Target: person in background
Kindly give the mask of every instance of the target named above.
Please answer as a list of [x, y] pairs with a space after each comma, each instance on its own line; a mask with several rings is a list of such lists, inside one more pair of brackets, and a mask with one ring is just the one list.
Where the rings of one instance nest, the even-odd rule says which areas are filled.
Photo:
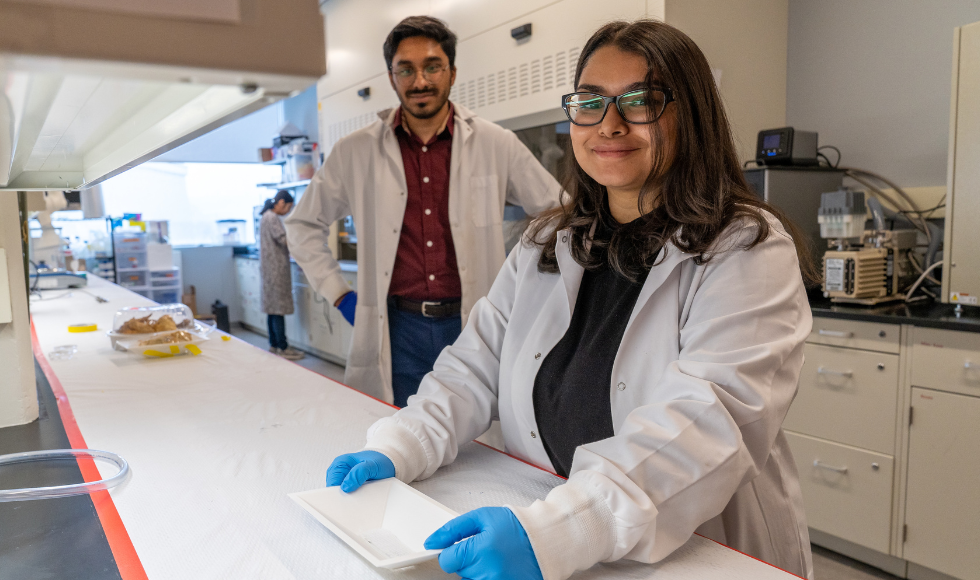
[[[403, 407], [441, 351], [458, 337], [472, 305], [487, 293], [505, 257], [502, 222], [505, 202], [521, 205], [529, 215], [557, 206], [562, 188], [512, 132], [481, 118], [447, 98], [456, 77], [455, 59], [456, 37], [441, 20], [424, 16], [407, 17], [393, 29], [382, 46], [390, 82], [402, 106], [379, 114], [379, 120], [337, 142], [286, 224], [291, 251], [318, 293], [334, 303], [354, 329], [344, 380], [349, 386]], [[351, 291], [327, 245], [330, 224], [352, 214], [357, 229], [358, 292]]]
[[267, 314], [270, 346], [270, 352], [289, 360], [298, 360], [305, 357], [304, 353], [289, 346], [286, 337], [284, 316], [294, 313], [291, 271], [286, 231], [281, 219], [291, 211], [294, 201], [293, 197], [287, 190], [280, 190], [274, 197], [266, 201], [261, 213], [260, 230], [260, 275], [262, 280], [261, 303], [262, 311]]
[[798, 575], [813, 578], [811, 552], [798, 475], [782, 424], [796, 393], [812, 319], [803, 279], [814, 280], [816, 270], [799, 230], [777, 210], [753, 194], [743, 176], [726, 114], [705, 56], [688, 36], [660, 21], [607, 23], [582, 47], [571, 93], [562, 96], [574, 157], [566, 183], [570, 201], [537, 219], [507, 260], [488, 295], [476, 304], [458, 341], [443, 351], [407, 407], [371, 426], [365, 450], [336, 458], [326, 473], [326, 484], [351, 493], [368, 480], [396, 477], [405, 482], [426, 478], [455, 460], [462, 446], [484, 432], [498, 416], [508, 454], [568, 478], [531, 506], [482, 507], [453, 519], [424, 541], [427, 549], [439, 549], [442, 570], [476, 580], [534, 579], [561, 580], [598, 563], [624, 559], [648, 563], [662, 560], [698, 533]]

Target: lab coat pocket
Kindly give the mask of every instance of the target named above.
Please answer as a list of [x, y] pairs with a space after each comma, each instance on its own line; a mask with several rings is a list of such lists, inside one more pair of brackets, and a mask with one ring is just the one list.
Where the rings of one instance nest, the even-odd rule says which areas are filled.
[[473, 226], [483, 227], [502, 224], [502, 205], [498, 183], [498, 176], [494, 175], [471, 177], [469, 190], [470, 214]]

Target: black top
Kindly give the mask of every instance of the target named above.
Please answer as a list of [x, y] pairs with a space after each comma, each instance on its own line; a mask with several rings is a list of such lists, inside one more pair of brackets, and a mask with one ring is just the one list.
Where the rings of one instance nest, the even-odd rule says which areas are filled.
[[822, 297], [810, 296], [810, 305], [813, 317], [831, 318], [889, 324], [904, 324], [921, 327], [980, 333], [980, 308], [973, 306], [963, 306], [959, 317], [956, 316], [955, 304], [944, 304], [931, 302], [910, 304], [899, 302], [884, 303], [873, 307], [835, 303]]
[[[646, 276], [634, 283], [615, 272], [604, 262], [597, 270], [585, 270], [568, 331], [545, 358], [536, 377], [533, 392], [533, 401], [538, 430], [547, 453], [557, 473], [567, 478], [576, 447], [614, 436], [610, 397], [612, 369], [622, 338]], [[594, 237], [608, 239], [614, 230], [606, 226], [599, 226]], [[593, 247], [593, 254], [606, 251]]]

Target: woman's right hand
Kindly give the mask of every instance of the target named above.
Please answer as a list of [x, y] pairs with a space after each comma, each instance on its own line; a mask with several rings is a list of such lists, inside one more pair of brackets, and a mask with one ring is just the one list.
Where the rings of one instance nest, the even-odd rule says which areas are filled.
[[396, 476], [393, 462], [386, 456], [380, 452], [367, 450], [355, 453], [341, 455], [334, 459], [326, 474], [326, 487], [340, 486], [342, 491], [349, 493], [354, 491], [363, 485], [367, 481], [384, 479]]

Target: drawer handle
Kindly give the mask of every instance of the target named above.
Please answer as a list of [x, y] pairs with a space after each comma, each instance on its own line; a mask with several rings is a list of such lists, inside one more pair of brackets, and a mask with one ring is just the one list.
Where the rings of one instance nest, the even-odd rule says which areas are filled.
[[845, 371], [837, 371], [825, 368], [821, 366], [822, 367], [818, 367], [817, 372], [819, 374], [837, 376], [849, 378], [853, 377], [853, 372], [849, 370]]
[[841, 474], [847, 474], [848, 470], [847, 466], [839, 467], [826, 464], [817, 459], [818, 460], [814, 460], [813, 465], [815, 468], [819, 468], [835, 472]]
[[820, 329], [818, 331], [818, 335], [839, 338], [852, 338], [854, 335], [854, 333], [849, 331], [836, 331]]

